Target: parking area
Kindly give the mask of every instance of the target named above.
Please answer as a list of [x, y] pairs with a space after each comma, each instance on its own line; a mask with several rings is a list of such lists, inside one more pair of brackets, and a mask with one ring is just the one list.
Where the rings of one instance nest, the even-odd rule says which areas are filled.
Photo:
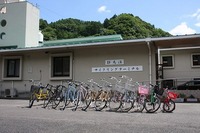
[[176, 110], [172, 113], [164, 113], [160, 110], [153, 114], [146, 113], [145, 111], [142, 113], [137, 113], [132, 111], [128, 113], [113, 112], [109, 112], [105, 110], [98, 112], [91, 109], [86, 112], [79, 110], [74, 112], [69, 109], [63, 111], [51, 109], [44, 109], [39, 106], [39, 103], [31, 108], [27, 108], [28, 100], [10, 100], [0, 99], [0, 132], [3, 133], [53, 133], [53, 132], [60, 133], [72, 132], [75, 133], [104, 133], [102, 132], [111, 133], [138, 133], [158, 133], [170, 133], [174, 132], [181, 133], [200, 133], [200, 124], [199, 126], [200, 118], [200, 103], [176, 103]]

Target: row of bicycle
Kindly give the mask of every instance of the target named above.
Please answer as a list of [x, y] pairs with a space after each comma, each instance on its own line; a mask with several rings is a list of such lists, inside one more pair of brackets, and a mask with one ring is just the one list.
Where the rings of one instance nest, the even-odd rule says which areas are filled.
[[31, 108], [35, 101], [43, 100], [43, 108], [48, 108], [64, 110], [69, 107], [74, 111], [78, 109], [85, 111], [89, 108], [93, 108], [97, 111], [100, 111], [106, 108], [110, 111], [115, 111], [128, 112], [134, 108], [141, 113], [145, 109], [149, 113], [153, 113], [157, 111], [161, 106], [161, 102], [163, 103], [162, 110], [166, 112], [171, 112], [175, 110], [175, 104], [174, 100], [177, 96], [177, 94], [167, 89], [159, 88], [159, 86], [150, 84], [148, 85], [144, 85], [140, 83], [131, 81], [133, 79], [124, 75], [118, 78], [114, 77], [109, 77], [113, 82], [111, 83], [104, 79], [101, 79], [101, 84], [99, 84], [92, 79], [89, 79], [87, 83], [80, 82], [76, 81], [67, 81], [66, 84], [58, 85], [54, 86], [54, 85], [47, 84], [46, 86], [38, 85], [31, 85], [31, 93], [29, 103], [29, 107]]

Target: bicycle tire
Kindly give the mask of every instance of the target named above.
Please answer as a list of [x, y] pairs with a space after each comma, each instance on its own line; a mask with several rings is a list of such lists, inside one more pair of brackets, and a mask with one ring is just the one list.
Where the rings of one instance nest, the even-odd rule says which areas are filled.
[[29, 106], [27, 107], [31, 108], [32, 107], [34, 102], [36, 99], [35, 92], [31, 93], [31, 95], [29, 101]]
[[133, 107], [133, 101], [124, 101], [121, 103], [120, 110], [122, 112], [129, 112]]
[[137, 97], [135, 101], [134, 99], [133, 108], [136, 108], [136, 112], [143, 112], [143, 111], [145, 107], [144, 108], [145, 105], [144, 104], [146, 96], [144, 95], [139, 95], [138, 99]]
[[158, 97], [154, 97], [154, 101], [153, 102], [149, 99], [146, 99], [144, 104], [145, 106], [144, 107], [148, 114], [149, 113], [155, 113], [160, 107], [161, 103], [159, 98]]
[[53, 92], [50, 90], [48, 90], [48, 95], [46, 99], [44, 99], [43, 108], [45, 108], [51, 103], [52, 103]]
[[133, 98], [131, 94], [131, 92], [124, 92], [128, 94], [125, 95], [125, 93], [122, 97], [120, 109], [121, 112], [129, 112], [133, 107]]
[[87, 92], [85, 96], [85, 98], [83, 102], [82, 110], [85, 111], [86, 111], [88, 107], [89, 107], [92, 101], [91, 96], [90, 94], [92, 93]]
[[60, 107], [59, 105], [60, 109], [61, 110], [65, 110], [65, 108], [69, 105], [70, 101], [70, 99], [67, 94], [68, 94], [68, 90], [69, 91], [66, 87], [63, 87], [61, 94], [60, 105], [59, 103]]
[[170, 113], [174, 111], [176, 107], [176, 105], [174, 101], [170, 99], [168, 102], [164, 102], [163, 105], [163, 110], [168, 113]]
[[50, 102], [49, 97], [46, 99], [44, 99], [43, 106], [43, 108], [46, 108], [49, 104]]
[[60, 103], [62, 99], [62, 88], [59, 89], [58, 87], [55, 92], [54, 93], [54, 94], [52, 98], [52, 108], [55, 109], [57, 108]]
[[76, 111], [81, 102], [82, 96], [82, 94], [80, 90], [76, 92], [76, 96], [73, 102], [74, 102], [74, 108], [71, 110]]
[[65, 110], [65, 108], [69, 105], [70, 101], [69, 98], [68, 100], [66, 96], [62, 96], [61, 98], [60, 105], [59, 103], [60, 107], [59, 105], [60, 110]]
[[116, 111], [120, 108], [122, 104], [121, 101], [121, 97], [119, 93], [117, 92], [113, 92], [110, 98], [109, 97], [108, 103], [109, 111]]
[[101, 97], [103, 95], [102, 91], [101, 93], [99, 93], [95, 99], [94, 103], [95, 107], [94, 107], [96, 111], [100, 111], [104, 109], [106, 107], [107, 101], [105, 101], [105, 99]]

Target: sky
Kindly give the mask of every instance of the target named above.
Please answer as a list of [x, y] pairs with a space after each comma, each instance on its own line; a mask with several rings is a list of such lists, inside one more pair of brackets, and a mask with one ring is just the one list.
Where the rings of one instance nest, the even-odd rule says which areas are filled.
[[118, 15], [124, 13], [130, 13], [155, 26], [155, 28], [159, 28], [173, 35], [200, 34], [200, 0], [27, 0], [31, 3], [36, 6], [40, 9], [40, 18], [48, 21], [48, 23], [55, 22], [61, 19], [73, 18], [78, 19], [85, 21], [100, 21], [102, 24], [106, 18], [110, 19], [114, 14]]

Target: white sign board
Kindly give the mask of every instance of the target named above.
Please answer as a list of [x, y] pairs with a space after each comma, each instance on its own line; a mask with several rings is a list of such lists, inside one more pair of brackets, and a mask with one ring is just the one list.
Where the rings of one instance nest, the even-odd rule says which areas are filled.
[[115, 60], [105, 60], [105, 65], [123, 65], [124, 63], [124, 59], [119, 59]]
[[136, 71], [143, 71], [143, 66], [117, 66], [115, 67], [92, 67], [92, 72], [121, 72]]

